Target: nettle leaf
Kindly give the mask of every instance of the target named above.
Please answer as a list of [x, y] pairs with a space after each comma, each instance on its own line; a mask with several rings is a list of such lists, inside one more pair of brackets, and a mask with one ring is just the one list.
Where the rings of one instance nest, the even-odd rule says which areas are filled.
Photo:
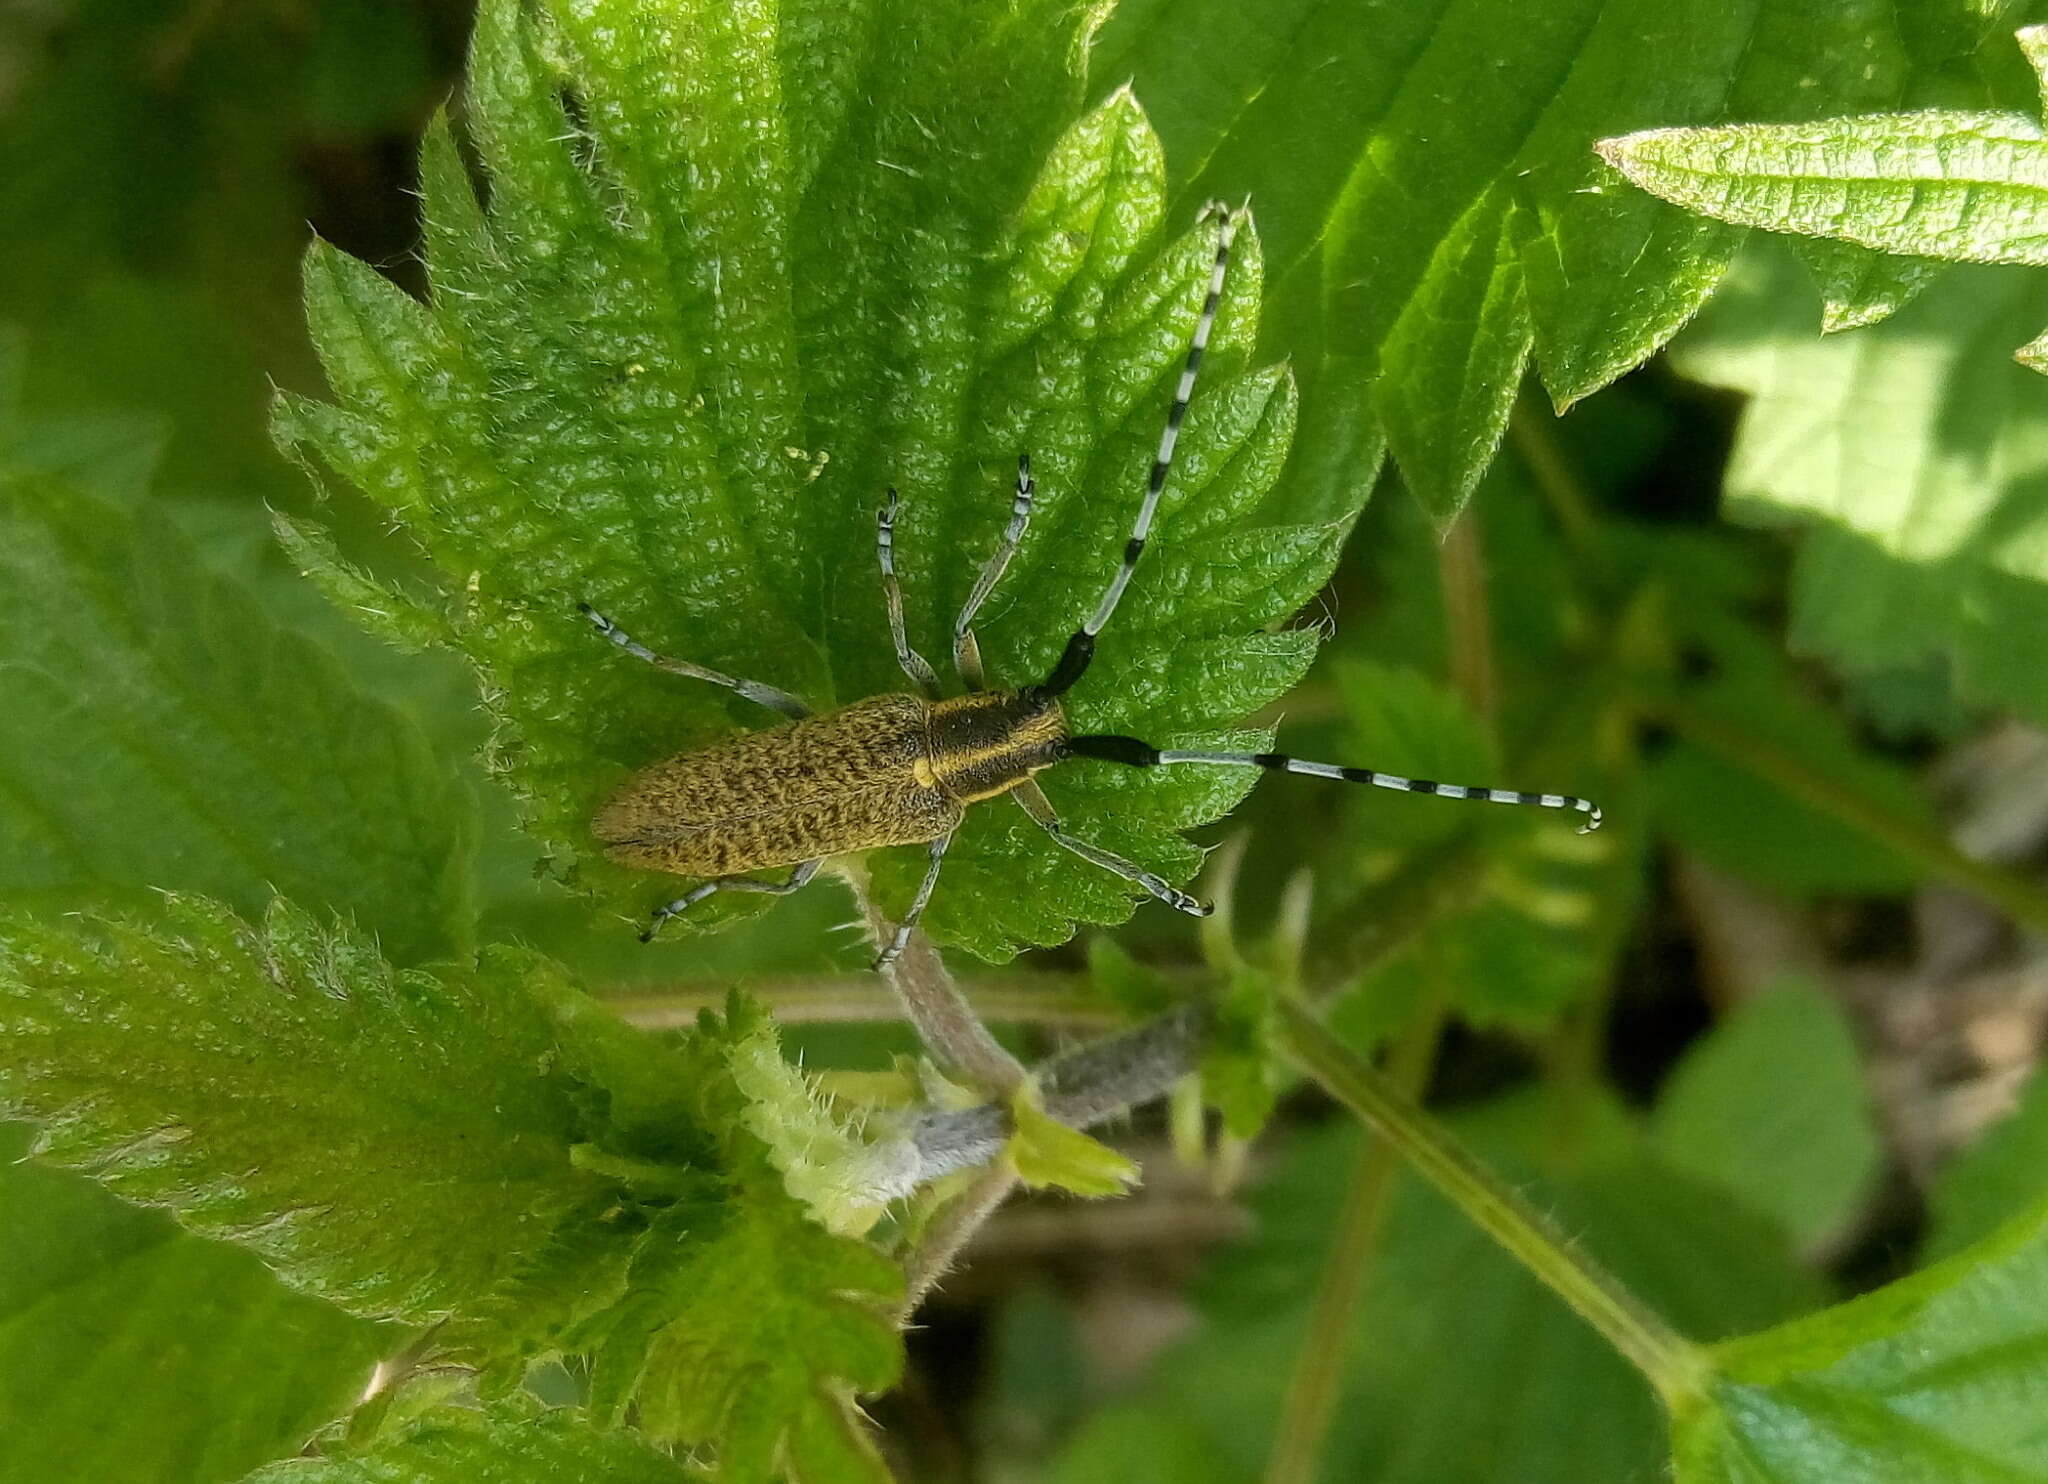
[[878, 1252], [815, 1225], [747, 1124], [752, 1104], [730, 1069], [737, 1054], [772, 1052], [764, 1017], [742, 1003], [671, 1048], [629, 1028], [567, 985], [559, 969], [527, 951], [495, 949], [471, 969], [392, 971], [363, 938], [278, 904], [260, 930], [201, 900], [170, 898], [161, 924], [9, 921], [0, 932], [0, 1110], [40, 1120], [39, 1156], [89, 1172], [127, 1199], [169, 1207], [186, 1226], [249, 1246], [290, 1282], [361, 1314], [447, 1324], [440, 1338], [502, 1390], [536, 1353], [589, 1353], [615, 1407], [637, 1397], [645, 1424], [692, 1443], [716, 1443], [738, 1477], [783, 1450], [829, 1460], [867, 1456], [849, 1407], [853, 1389], [889, 1385], [901, 1362], [889, 1311], [902, 1277]]
[[[1310, 1339], [1318, 1289], [1364, 1137], [1356, 1128], [1330, 1127], [1292, 1141], [1252, 1194], [1253, 1235], [1222, 1253], [1196, 1295], [1205, 1323], [1165, 1356], [1123, 1406], [1096, 1413], [1049, 1473], [1059, 1481], [1153, 1479], [1174, 1484], [1257, 1478], [1270, 1455], [1287, 1391], [1303, 1361], [1333, 1367], [1337, 1396], [1318, 1476], [1396, 1484], [1511, 1478], [1521, 1484], [1656, 1478], [1662, 1453], [1657, 1408], [1646, 1384], [1573, 1313], [1460, 1214], [1406, 1172], [1396, 1179], [1348, 1334]], [[1517, 1095], [1462, 1112], [1455, 1125], [1490, 1161], [1538, 1197], [1637, 1292], [1695, 1333], [1724, 1334], [1809, 1308], [1820, 1296], [1767, 1226], [1649, 1154], [1619, 1108], [1599, 1098], [1569, 1115], [1571, 1134], [1561, 1137], [1560, 1109], [1538, 1098]], [[1118, 1474], [1104, 1460], [1143, 1446], [1164, 1463]]]
[[1179, 200], [1255, 188], [1274, 266], [1268, 335], [1303, 371], [1305, 424], [1320, 446], [1325, 428], [1368, 409], [1380, 416], [1407, 482], [1441, 525], [1469, 498], [1501, 435], [1522, 370], [1531, 360], [1561, 407], [1592, 393], [1651, 356], [1707, 298], [1731, 259], [1740, 234], [1623, 189], [1592, 152], [1596, 139], [1635, 128], [1736, 118], [1795, 118], [1897, 104], [1913, 80], [1972, 47], [1986, 23], [1967, 15], [1903, 18], [1889, 0], [1768, 0], [1741, 6], [1671, 5], [1659, 0], [1570, 0], [1533, 7], [1497, 0], [1435, 0], [1363, 11], [1340, 0], [1280, 0], [1250, 8], [1230, 0], [1130, 1], [1107, 23], [1092, 74], [1110, 84], [1133, 75], [1168, 145]]
[[[705, 1014], [671, 1073], [687, 1116], [724, 1133], [716, 1154], [724, 1177], [709, 1199], [701, 1188], [650, 1214], [614, 1301], [568, 1333], [566, 1346], [592, 1355], [591, 1406], [615, 1422], [635, 1407], [640, 1424], [657, 1435], [690, 1441], [717, 1440], [721, 1480], [766, 1480], [784, 1465], [806, 1480], [886, 1478], [853, 1405], [855, 1393], [886, 1391], [900, 1377], [903, 1350], [893, 1317], [904, 1291], [901, 1270], [877, 1250], [829, 1234], [789, 1191], [803, 1187], [792, 1139], [765, 1145], [749, 1131], [762, 1125], [759, 1061], [774, 1052], [773, 1025], [759, 1008], [735, 995], [723, 1019]], [[668, 1084], [648, 1086], [650, 1112], [677, 1098]], [[774, 1093], [782, 1133], [790, 1130], [789, 1089]]]
[[1773, 890], [1807, 896], [1822, 892], [1882, 892], [1909, 890], [1921, 870], [1897, 848], [1840, 819], [1763, 774], [1744, 753], [1749, 744], [1769, 749], [1860, 800], [1867, 811], [1922, 829], [1929, 828], [1929, 802], [1908, 771], [1859, 743], [1846, 719], [1811, 695], [1793, 666], [1745, 621], [1699, 604], [1680, 618], [1689, 644], [1707, 661], [1708, 675], [1684, 691], [1684, 707], [1696, 724], [1652, 767], [1650, 795], [1660, 825], [1676, 840], [1717, 867]]
[[1791, 580], [1791, 643], [1857, 679], [1866, 706], [1886, 715], [1928, 688], [1916, 678], [1926, 673], [1973, 705], [2012, 707], [2048, 719], [2048, 677], [2034, 660], [2048, 627], [2048, 400], [2038, 379], [2009, 359], [2010, 346], [2048, 320], [2048, 294], [2032, 275], [1955, 268], [1894, 319], [1855, 335], [1819, 340], [1796, 327], [1812, 296], [1783, 254], [1758, 254], [1675, 349], [1674, 362], [1689, 377], [1749, 393], [1727, 475], [1725, 509], [1746, 525], [1806, 527]]
[[[628, 0], [529, 6], [494, 0], [478, 21], [465, 120], [489, 193], [481, 205], [448, 125], [433, 126], [422, 162], [432, 303], [418, 304], [366, 266], [321, 246], [307, 259], [307, 309], [339, 402], [282, 401], [277, 435], [382, 503], [447, 575], [446, 630], [479, 664], [501, 732], [500, 765], [558, 867], [634, 917], [674, 891], [599, 856], [586, 822], [633, 768], [772, 717], [711, 687], [659, 674], [604, 646], [573, 609], [588, 600], [656, 650], [777, 685], [821, 708], [908, 686], [891, 655], [874, 555], [874, 515], [886, 485], [904, 496], [896, 542], [914, 645], [943, 658], [951, 619], [1007, 519], [1017, 454], [1033, 454], [1040, 500], [1030, 534], [980, 626], [991, 677], [1007, 685], [1042, 677], [1115, 568], [1201, 299], [1216, 230], [1166, 215], [1161, 153], [1133, 97], [1120, 92], [1072, 128], [1086, 15], [1052, 0], [942, 13], [901, 1], [796, 15], [698, 2], [653, 10]], [[1312, 594], [1332, 565], [1344, 525], [1268, 500], [1294, 426], [1293, 386], [1284, 370], [1243, 370], [1257, 312], [1260, 251], [1245, 231], [1153, 547], [1070, 710], [1077, 728], [1135, 732], [1184, 745], [1226, 745], [1230, 723], [1289, 688], [1310, 660], [1312, 635], [1268, 632]], [[1133, 910], [1126, 884], [1087, 870], [1006, 805], [976, 810], [954, 846], [926, 923], [936, 936], [993, 959]], [[1071, 829], [1181, 880], [1200, 858], [1177, 832], [1226, 812], [1250, 778], [1087, 764], [1048, 785]], [[914, 850], [879, 855], [872, 876], [884, 907], [901, 910], [925, 859]], [[690, 914], [704, 925], [760, 908], [727, 895]]]
[[147, 500], [148, 450], [132, 434], [108, 448], [20, 419], [0, 386], [0, 667], [7, 701], [0, 708], [0, 895], [17, 903], [144, 898], [149, 889], [198, 889], [255, 910], [277, 889], [374, 922], [394, 957], [417, 958], [466, 941], [471, 927], [475, 807], [465, 783], [439, 764], [418, 725], [365, 692], [330, 655], [295, 632], [235, 576], [210, 570], [186, 537]]
[[1929, 1198], [1929, 1229], [1922, 1253], [1924, 1259], [1946, 1258], [1996, 1230], [2001, 1224], [2048, 1197], [2048, 1079], [2037, 1074], [2029, 1080], [2015, 1108], [1983, 1132], [1975, 1144], [1961, 1151], [1942, 1168]]
[[628, 1432], [601, 1430], [576, 1414], [558, 1410], [531, 1417], [503, 1416], [444, 1408], [364, 1450], [341, 1456], [276, 1463], [247, 1476], [243, 1484], [537, 1484], [550, 1480], [603, 1480], [605, 1484], [685, 1484], [707, 1477]]
[[30, 1131], [22, 1125], [0, 1125], [0, 1389], [0, 1481], [29, 1484], [70, 1477], [120, 1479], [126, 1484], [223, 1484], [262, 1462], [297, 1450], [314, 1431], [359, 1398], [389, 1337], [376, 1326], [285, 1288], [250, 1254], [182, 1232], [162, 1214], [130, 1207], [74, 1175], [24, 1162]]
[[[1650, 130], [1600, 142], [1601, 155], [1641, 188], [1703, 215], [1733, 224], [1835, 239], [1878, 251], [1961, 262], [2048, 264], [2048, 142], [2037, 119], [1999, 113], [1932, 110], [1828, 119], [1809, 123]], [[2048, 26], [2018, 32], [2023, 51], [2048, 89]]]
[[[1344, 1012], [1348, 1025], [1363, 1027], [1385, 1009], [1398, 1020], [1418, 1004], [1413, 988], [1419, 975], [1447, 984], [1457, 1011], [1476, 1022], [1537, 1027], [1602, 983], [1626, 930], [1640, 877], [1641, 815], [1607, 790], [1566, 775], [1541, 779], [1541, 787], [1602, 794], [1611, 819], [1597, 834], [1577, 834], [1579, 818], [1364, 789], [1338, 800], [1346, 838], [1376, 842], [1376, 848], [1353, 853], [1369, 883], [1432, 846], [1460, 839], [1482, 839], [1488, 861], [1469, 908], [1433, 928], [1353, 988], [1359, 1002]], [[1343, 734], [1343, 752], [1383, 771], [1479, 786], [1505, 782], [1500, 763], [1471, 711], [1448, 689], [1405, 667], [1351, 660], [1335, 671], [1348, 725]]]
[[1724, 1343], [1712, 1352], [1719, 1373], [1706, 1402], [1674, 1422], [1676, 1477], [1683, 1484], [1729, 1480], [1801, 1484], [1876, 1477], [1902, 1484], [1975, 1484], [2039, 1478], [2048, 1472], [2048, 1441], [2036, 1409], [2014, 1399], [2034, 1397], [2048, 1381], [2048, 1207], [2038, 1207], [1956, 1257], [1845, 1304], [1771, 1330]]
[[322, 928], [299, 910], [276, 904], [259, 930], [205, 900], [172, 897], [158, 924], [8, 921], [0, 948], [0, 1082], [9, 1110], [43, 1122], [37, 1155], [93, 1174], [127, 1199], [172, 1208], [190, 1228], [246, 1244], [298, 1284], [359, 1312], [427, 1323], [505, 1282], [564, 1224], [605, 1197], [604, 1183], [571, 1167], [568, 1149], [590, 1136], [577, 1104], [587, 1093], [570, 1074], [536, 1064], [557, 1043], [548, 1009], [503, 969], [465, 975], [390, 970], [358, 934]]
[[902, 1297], [902, 1272], [878, 1251], [831, 1236], [810, 1221], [799, 1204], [783, 1195], [764, 1159], [753, 1191], [714, 1209], [679, 1205], [654, 1221], [639, 1246], [619, 1305], [572, 1337], [593, 1354], [592, 1404], [615, 1421], [633, 1404], [641, 1425], [656, 1436], [718, 1441], [721, 1480], [766, 1482], [787, 1466], [800, 1479], [872, 1481], [888, 1477], [852, 1403], [856, 1392], [885, 1392], [901, 1377], [902, 1351], [891, 1308]]
[[1774, 987], [1740, 1006], [1688, 1051], [1660, 1095], [1651, 1125], [1656, 1149], [1670, 1166], [1719, 1183], [1755, 1210], [1771, 1216], [1802, 1246], [1823, 1240], [1839, 1231], [1869, 1193], [1882, 1154], [1853, 1034], [1838, 1004], [1802, 984]]

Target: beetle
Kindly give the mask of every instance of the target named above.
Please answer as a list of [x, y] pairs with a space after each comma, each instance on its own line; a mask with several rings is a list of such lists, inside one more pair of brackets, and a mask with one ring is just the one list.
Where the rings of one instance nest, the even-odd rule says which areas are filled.
[[[627, 866], [706, 880], [656, 910], [641, 939], [650, 941], [666, 921], [720, 890], [788, 894], [809, 883], [828, 857], [886, 846], [926, 844], [930, 858], [911, 905], [874, 963], [884, 969], [902, 953], [934, 890], [951, 837], [973, 803], [1008, 793], [1059, 846], [1125, 879], [1181, 912], [1203, 917], [1213, 909], [1156, 874], [1068, 833], [1033, 776], [1067, 759], [1093, 758], [1131, 766], [1247, 765], [1442, 797], [1580, 811], [1588, 833], [1602, 822], [1598, 807], [1579, 797], [1453, 785], [1266, 753], [1166, 750], [1126, 735], [1072, 733], [1061, 699], [1087, 672], [1098, 636], [1114, 616], [1145, 547], [1219, 307], [1240, 212], [1212, 202], [1200, 222], [1216, 224], [1216, 249], [1205, 297], [1120, 567], [1045, 679], [1016, 689], [988, 689], [972, 621], [1005, 572], [1027, 529], [1036, 492], [1028, 453], [1020, 457], [1010, 520], [952, 626], [953, 658], [966, 694], [942, 698], [934, 668], [908, 642], [893, 553], [897, 492], [891, 488], [877, 518], [877, 553], [887, 617], [898, 664], [918, 690], [874, 696], [820, 715], [788, 692], [653, 653], [586, 603], [580, 611], [612, 643], [663, 670], [725, 687], [785, 716], [782, 724], [669, 758], [638, 773], [596, 814], [590, 827], [610, 858]], [[760, 882], [746, 872], [793, 867], [782, 882]]]

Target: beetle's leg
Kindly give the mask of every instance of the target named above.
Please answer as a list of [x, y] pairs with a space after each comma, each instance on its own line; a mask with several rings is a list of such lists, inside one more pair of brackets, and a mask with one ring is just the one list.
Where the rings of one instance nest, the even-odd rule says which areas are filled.
[[1021, 543], [1031, 515], [1035, 493], [1028, 452], [1019, 456], [1016, 487], [1010, 519], [995, 552], [983, 567], [953, 626], [953, 646], [956, 669], [968, 691], [978, 692], [985, 688], [985, 677], [978, 642], [970, 626], [976, 614], [996, 586]]
[[684, 912], [699, 902], [720, 891], [748, 892], [773, 895], [787, 895], [800, 889], [813, 878], [823, 863], [822, 858], [800, 863], [784, 882], [763, 882], [746, 877], [725, 877], [706, 881], [673, 901], [655, 910], [650, 924], [640, 935], [640, 942], [651, 942], [667, 920]]
[[705, 667], [659, 655], [648, 649], [587, 603], [579, 602], [577, 608], [602, 635], [627, 652], [669, 673], [709, 682], [732, 691], [750, 700], [794, 719], [800, 719], [811, 715], [810, 708], [793, 695], [766, 684], [734, 677]]
[[927, 660], [910, 646], [905, 629], [902, 592], [895, 568], [893, 536], [894, 520], [899, 497], [894, 487], [888, 489], [885, 503], [878, 513], [877, 532], [877, 551], [891, 635], [899, 665], [928, 698], [936, 699], [940, 693], [936, 674]]
[[1154, 873], [1110, 852], [1078, 839], [1064, 829], [1052, 805], [1035, 782], [1028, 779], [1012, 791], [1012, 796], [1030, 817], [1061, 847], [1141, 887], [1157, 899], [1191, 916], [1206, 917], [1214, 911], [1213, 906], [1175, 887]]
[[928, 866], [904, 919], [895, 929], [890, 939], [875, 959], [873, 967], [878, 972], [892, 964], [903, 952], [930, 899], [940, 872], [943, 859], [953, 837], [950, 831], [930, 843]]

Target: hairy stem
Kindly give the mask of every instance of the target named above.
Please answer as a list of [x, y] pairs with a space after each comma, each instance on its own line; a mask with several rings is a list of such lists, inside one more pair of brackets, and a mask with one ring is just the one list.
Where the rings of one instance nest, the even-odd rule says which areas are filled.
[[[1195, 1067], [1214, 1017], [1206, 1002], [1190, 1002], [1129, 1031], [1051, 1058], [1035, 1069], [1046, 1112], [1061, 1123], [1084, 1129], [1161, 1095]], [[924, 1113], [912, 1119], [905, 1131], [917, 1154], [915, 1175], [903, 1193], [951, 1172], [987, 1163], [1001, 1152], [1012, 1131], [1007, 1108], [993, 1103], [962, 1110]]]
[[1310, 1009], [1285, 1001], [1278, 1006], [1280, 1042], [1285, 1053], [1339, 1101], [1356, 1113], [1422, 1176], [1571, 1307], [1645, 1375], [1668, 1410], [1675, 1413], [1702, 1399], [1712, 1368], [1704, 1352], [1676, 1332], [1573, 1243], [1545, 1214], [1496, 1176], [1325, 1027]]
[[[1314, 1476], [1334, 1413], [1350, 1344], [1399, 1163], [1399, 1152], [1391, 1141], [1368, 1132], [1353, 1168], [1343, 1209], [1320, 1280], [1307, 1334], [1287, 1391], [1264, 1477], [1265, 1484], [1307, 1484]], [[1429, 1073], [1447, 1015], [1448, 997], [1440, 981], [1431, 1002], [1406, 1031], [1392, 1058], [1389, 1081], [1404, 1097], [1418, 1098]]]
[[1741, 767], [1777, 784], [1796, 798], [1896, 850], [1928, 871], [1972, 892], [2028, 928], [2048, 933], [2048, 896], [2019, 875], [1963, 854], [1937, 829], [1891, 809], [1768, 741], [1677, 700], [1653, 702], [1651, 712], [1686, 736]]
[[1477, 511], [1469, 505], [1451, 526], [1438, 550], [1439, 578], [1444, 597], [1446, 636], [1452, 686], [1490, 733], [1499, 709], [1493, 638]]
[[[1021, 1063], [996, 1039], [954, 983], [933, 943], [921, 931], [912, 933], [904, 951], [884, 972], [927, 1051], [947, 1075], [985, 1094], [1005, 1101], [1022, 1086], [1028, 1074]], [[865, 871], [851, 865], [845, 869], [871, 938], [879, 946], [889, 941], [894, 929], [873, 901]]]
[[932, 1222], [906, 1261], [906, 1293], [899, 1316], [906, 1321], [955, 1263], [970, 1239], [1016, 1188], [1020, 1180], [1010, 1161], [1002, 1160], [987, 1165], [966, 1189], [947, 1203]]
[[1509, 424], [1508, 440], [1553, 513], [1568, 543], [1581, 558], [1597, 555], [1600, 545], [1591, 491], [1556, 436], [1557, 415], [1532, 388], [1525, 388], [1519, 397]]
[[[987, 1022], [1111, 1028], [1123, 1020], [1119, 1012], [1085, 989], [1079, 976], [1059, 973], [1009, 970], [979, 973], [958, 983], [973, 1012]], [[778, 1020], [790, 1023], [856, 1023], [898, 1019], [903, 1012], [896, 1001], [879, 993], [872, 973], [771, 976], [749, 981], [749, 989], [767, 1004]], [[651, 1030], [692, 1026], [701, 1011], [722, 1009], [730, 989], [725, 982], [696, 984], [684, 983], [660, 990], [601, 995], [607, 1005], [631, 1024]]]

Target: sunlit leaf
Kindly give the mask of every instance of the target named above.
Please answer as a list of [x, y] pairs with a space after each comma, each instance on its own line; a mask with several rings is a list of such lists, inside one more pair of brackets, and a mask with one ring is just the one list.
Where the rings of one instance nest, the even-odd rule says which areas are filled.
[[1796, 1241], [1807, 1244], [1838, 1232], [1867, 1194], [1882, 1157], [1855, 1044], [1840, 1007], [1812, 989], [1787, 984], [1744, 1003], [1690, 1050], [1662, 1091], [1651, 1126], [1659, 1154], [1677, 1169], [1723, 1184], [1756, 1211], [1775, 1217]]
[[[1319, 447], [1369, 404], [1383, 419], [1405, 477], [1440, 524], [1458, 511], [1493, 453], [1525, 363], [1532, 361], [1560, 405], [1585, 397], [1653, 354], [1704, 301], [1728, 264], [1740, 234], [1685, 216], [1623, 186], [1592, 153], [1598, 138], [1653, 126], [1806, 117], [1898, 105], [1916, 84], [1950, 72], [1996, 24], [1957, 7], [1908, 16], [1880, 0], [1841, 4], [1783, 0], [1734, 7], [1584, 0], [1539, 6], [1441, 1], [1364, 10], [1332, 0], [1290, 0], [1249, 7], [1226, 0], [1131, 0], [1114, 15], [1094, 56], [1094, 75], [1108, 85], [1130, 76], [1160, 125], [1183, 200], [1255, 189], [1273, 262], [1269, 342], [1292, 355], [1304, 378], [1304, 425]], [[1876, 292], [1845, 284], [1845, 310]]]
[[2026, 1399], [2048, 1383], [2048, 1210], [2038, 1208], [1948, 1261], [1830, 1310], [1716, 1347], [1719, 1374], [1707, 1403], [1677, 1422], [1676, 1477], [1683, 1484], [1738, 1480], [1740, 1484], [1819, 1484], [1860, 1477], [1910, 1484], [1972, 1484], [2036, 1479], [2048, 1474], [2048, 1439]]
[[[601, 644], [573, 607], [591, 601], [656, 649], [770, 682], [824, 707], [907, 685], [891, 660], [873, 551], [874, 512], [886, 485], [903, 491], [897, 542], [914, 645], [944, 658], [950, 619], [1003, 526], [1017, 453], [1034, 455], [1039, 513], [981, 628], [991, 674], [1009, 685], [1043, 676], [1114, 570], [1196, 316], [1217, 229], [1166, 215], [1160, 148], [1128, 93], [1074, 123], [1083, 17], [1048, 0], [1016, 0], [996, 15], [894, 6], [791, 18], [702, 4], [657, 13], [623, 2], [534, 10], [496, 0], [479, 20], [465, 120], [490, 190], [481, 207], [449, 129], [430, 132], [423, 164], [433, 302], [420, 305], [366, 266], [321, 247], [307, 260], [308, 309], [339, 403], [283, 402], [278, 434], [386, 506], [447, 575], [446, 626], [486, 672], [503, 770], [559, 869], [636, 914], [673, 892], [596, 854], [585, 822], [631, 769], [768, 716], [715, 690], [648, 670]], [[1333, 563], [1345, 511], [1304, 516], [1267, 500], [1294, 429], [1293, 386], [1284, 370], [1245, 370], [1262, 272], [1255, 233], [1244, 231], [1154, 544], [1070, 709], [1075, 727], [1211, 743], [1298, 677], [1314, 649], [1311, 634], [1266, 632], [1308, 598]], [[938, 936], [992, 957], [1129, 914], [1131, 890], [1059, 852], [1021, 813], [990, 806], [961, 831], [926, 922]], [[1176, 832], [1226, 811], [1248, 780], [1184, 768], [1143, 774], [1090, 763], [1048, 784], [1071, 829], [1180, 879], [1199, 859]], [[883, 904], [900, 909], [924, 863], [915, 851], [880, 857], [873, 872]], [[705, 924], [754, 907], [727, 896], [692, 914]]]

